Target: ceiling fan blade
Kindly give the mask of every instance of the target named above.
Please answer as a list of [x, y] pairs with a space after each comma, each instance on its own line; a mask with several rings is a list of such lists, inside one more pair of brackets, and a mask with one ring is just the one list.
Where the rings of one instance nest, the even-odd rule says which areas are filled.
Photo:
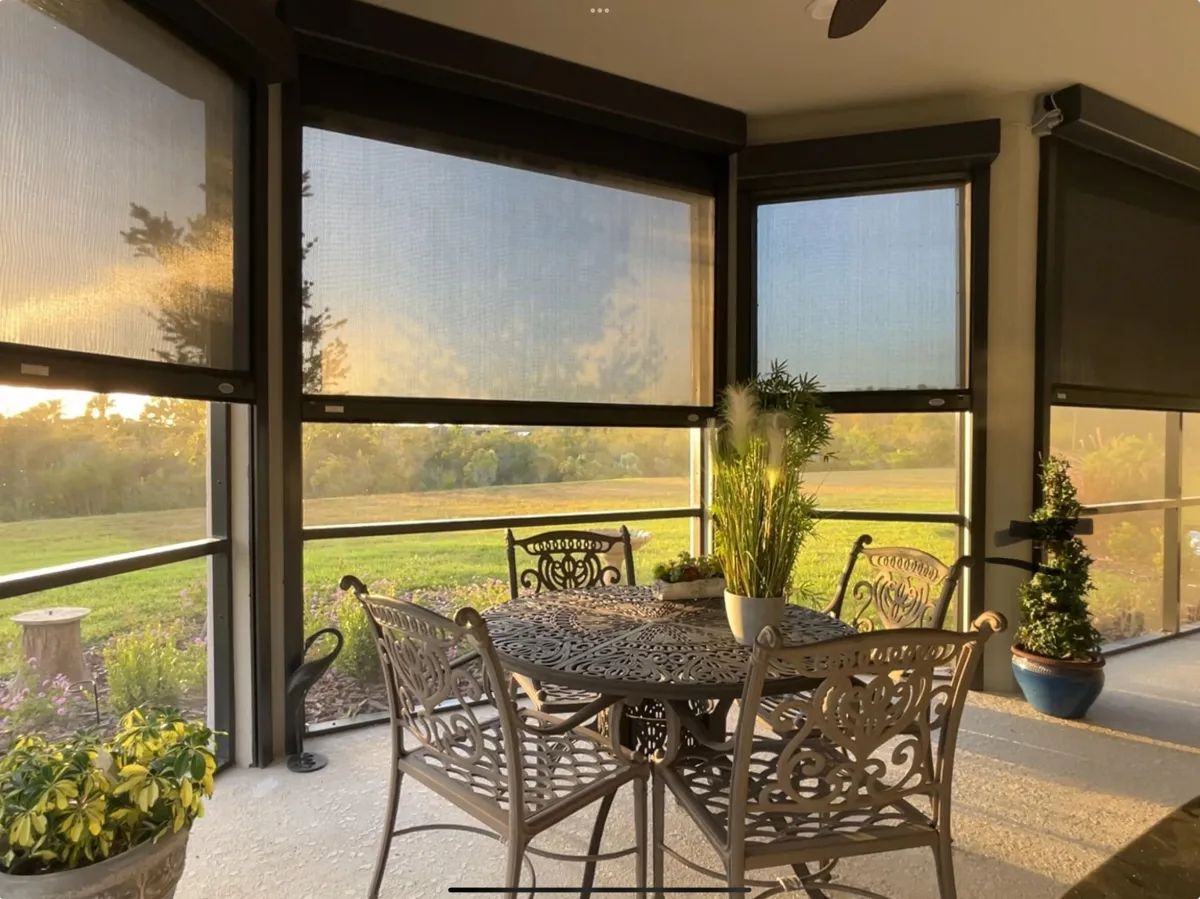
[[875, 16], [887, 0], [838, 0], [831, 17], [828, 34], [828, 38], [835, 39], [852, 35], [863, 29]]

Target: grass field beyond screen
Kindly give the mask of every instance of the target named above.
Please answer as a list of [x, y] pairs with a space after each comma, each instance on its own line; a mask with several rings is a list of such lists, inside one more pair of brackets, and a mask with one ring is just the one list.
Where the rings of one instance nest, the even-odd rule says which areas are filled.
[[[641, 478], [310, 500], [305, 503], [306, 525], [675, 507], [688, 506], [688, 484], [685, 478]], [[386, 581], [392, 590], [462, 586], [482, 579], [506, 579], [502, 530], [378, 538], [309, 541], [304, 548], [306, 598], [329, 596], [345, 573], [352, 573], [369, 582]], [[178, 617], [203, 618], [206, 560], [197, 560], [9, 600], [0, 623], [0, 672], [11, 673], [19, 656], [18, 630], [8, 618], [22, 611], [50, 606], [85, 606], [93, 611], [83, 624], [85, 641], [92, 642]], [[0, 575], [204, 537], [206, 516], [203, 509], [0, 523]], [[810, 479], [823, 507], [884, 510], [953, 511], [956, 486], [953, 470], [814, 473]], [[955, 530], [953, 526], [823, 522], [800, 558], [796, 581], [822, 599], [830, 595], [854, 539], [865, 530], [882, 543], [918, 546], [948, 561], [955, 556]], [[650, 539], [635, 555], [639, 582], [650, 583], [653, 565], [689, 548], [691, 523], [688, 519], [630, 522], [631, 529], [649, 531]]]
[[[688, 484], [685, 478], [622, 479], [309, 500], [305, 504], [306, 525], [681, 507], [687, 505]], [[467, 532], [305, 542], [304, 568], [306, 601], [327, 599], [344, 574], [354, 574], [398, 594], [410, 589], [452, 587], [507, 577], [502, 531]], [[91, 643], [176, 618], [204, 619], [207, 560], [196, 560], [8, 600], [0, 624], [0, 674], [11, 674], [20, 656], [19, 632], [9, 618], [19, 612], [51, 606], [82, 606], [93, 610], [83, 624], [85, 642]], [[206, 530], [204, 509], [0, 523], [0, 575], [204, 537]], [[872, 534], [876, 544], [922, 548], [949, 563], [957, 554], [957, 529], [952, 525], [823, 521], [800, 555], [796, 571], [796, 586], [811, 595], [810, 604], [820, 606], [830, 598], [854, 540], [862, 533]], [[813, 473], [809, 479], [823, 509], [954, 512], [957, 487], [953, 469]], [[650, 583], [652, 566], [690, 547], [690, 519], [630, 521], [630, 529], [649, 532], [649, 541], [635, 553], [638, 581]], [[1097, 589], [1090, 601], [1098, 614], [1145, 592], [1130, 574], [1098, 562], [1094, 572]]]

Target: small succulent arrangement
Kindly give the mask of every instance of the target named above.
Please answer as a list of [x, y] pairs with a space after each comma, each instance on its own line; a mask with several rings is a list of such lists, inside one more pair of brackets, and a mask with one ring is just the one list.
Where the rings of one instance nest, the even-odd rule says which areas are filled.
[[121, 720], [119, 731], [108, 741], [86, 731], [53, 743], [39, 736], [21, 736], [0, 761], [0, 872], [12, 875], [44, 875], [86, 867], [181, 830], [203, 815], [203, 799], [212, 795], [216, 761], [212, 749], [214, 733], [202, 723], [186, 721], [178, 711], [168, 709], [132, 710]]
[[674, 559], [657, 564], [653, 571], [654, 579], [670, 584], [674, 584], [725, 577], [719, 560], [714, 555], [702, 555], [694, 558], [688, 551], [683, 551]]

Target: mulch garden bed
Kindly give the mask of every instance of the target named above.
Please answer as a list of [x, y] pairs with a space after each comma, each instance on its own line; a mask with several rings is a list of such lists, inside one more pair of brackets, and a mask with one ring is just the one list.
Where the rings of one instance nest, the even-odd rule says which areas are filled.
[[306, 721], [311, 725], [389, 711], [386, 689], [382, 682], [371, 684], [346, 675], [331, 668], [313, 687], [308, 694], [306, 704]]

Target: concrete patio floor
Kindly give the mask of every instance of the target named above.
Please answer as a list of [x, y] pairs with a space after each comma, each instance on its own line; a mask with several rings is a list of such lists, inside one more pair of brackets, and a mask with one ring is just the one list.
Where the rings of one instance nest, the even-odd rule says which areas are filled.
[[[1056, 899], [1120, 849], [1182, 804], [1200, 795], [1200, 638], [1198, 634], [1110, 658], [1107, 689], [1084, 724], [1060, 722], [1039, 716], [1018, 698], [974, 695], [960, 735], [954, 802], [955, 864], [962, 899]], [[265, 770], [236, 770], [221, 775], [207, 815], [194, 829], [187, 870], [176, 899], [325, 899], [365, 897], [382, 822], [389, 753], [387, 728], [377, 727], [316, 740], [311, 747], [329, 756], [329, 767], [315, 775], [292, 775], [281, 765]], [[406, 836], [394, 850], [382, 894], [387, 899], [422, 899], [446, 896], [449, 886], [489, 886], [501, 881], [504, 867], [501, 846], [485, 838], [450, 832]], [[937, 895], [931, 854], [924, 850], [842, 862], [838, 880], [901, 899], [926, 899]], [[415, 784], [405, 783], [398, 826], [437, 822], [469, 823], [467, 817]], [[715, 858], [684, 815], [667, 802], [668, 843], [710, 866]], [[559, 851], [583, 852], [594, 812], [588, 811], [560, 825], [538, 844]], [[631, 797], [620, 796], [606, 831], [606, 849], [632, 845]], [[581, 866], [535, 859], [539, 887], [578, 887]], [[632, 870], [622, 861], [599, 866], [597, 886], [632, 886]], [[668, 886], [717, 886], [667, 859]], [[1142, 899], [1131, 891], [1120, 899]]]

